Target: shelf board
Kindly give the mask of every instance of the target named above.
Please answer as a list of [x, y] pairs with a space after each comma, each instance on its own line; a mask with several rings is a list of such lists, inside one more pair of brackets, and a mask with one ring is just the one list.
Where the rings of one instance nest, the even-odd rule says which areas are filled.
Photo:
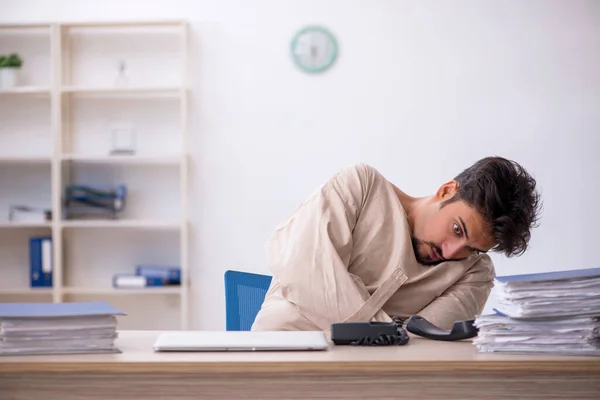
[[0, 295], [27, 295], [31, 294], [38, 295], [44, 294], [45, 295], [52, 295], [52, 287], [42, 287], [40, 288], [10, 288], [12, 289], [4, 288], [0, 288]]
[[27, 164], [49, 164], [52, 162], [52, 158], [49, 156], [46, 157], [42, 156], [10, 156], [0, 155], [0, 163], [4, 163]]
[[150, 156], [128, 155], [89, 155], [67, 154], [62, 157], [63, 161], [70, 161], [84, 163], [113, 164], [139, 164], [162, 165], [176, 165], [181, 163], [182, 157], [177, 155], [169, 156]]
[[122, 220], [66, 220], [61, 222], [62, 226], [66, 228], [123, 228], [146, 229], [176, 229], [180, 228], [181, 224], [179, 221], [167, 220], [162, 221], [160, 220], [128, 220], [124, 219]]
[[50, 29], [53, 25], [49, 23], [6, 23], [4, 24], [0, 24], [0, 29], [34, 29], [45, 28]]
[[182, 26], [187, 23], [183, 20], [160, 20], [138, 21], [130, 21], [124, 20], [122, 21], [96, 21], [61, 23], [62, 28], [106, 28], [123, 27], [127, 28], [136, 27], [175, 27]]
[[135, 87], [86, 87], [68, 86], [61, 89], [62, 93], [95, 95], [126, 95], [165, 96], [176, 96], [186, 88], [179, 86]]
[[89, 295], [120, 295], [143, 294], [180, 294], [183, 289], [179, 286], [167, 286], [163, 287], [129, 288], [114, 288], [110, 287], [106, 288], [96, 288], [74, 287], [65, 287], [61, 290], [66, 294]]
[[51, 222], [20, 222], [4, 221], [0, 221], [0, 229], [10, 228], [14, 229], [15, 228], [21, 228], [19, 229], [28, 228], [51, 228], [52, 225]]
[[19, 86], [21, 87], [16, 87], [8, 89], [0, 89], [0, 94], [50, 94], [50, 88], [42, 86]]

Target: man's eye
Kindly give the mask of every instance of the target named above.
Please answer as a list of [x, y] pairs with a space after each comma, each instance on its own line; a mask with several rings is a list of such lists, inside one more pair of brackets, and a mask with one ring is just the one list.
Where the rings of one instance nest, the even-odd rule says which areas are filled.
[[454, 223], [453, 226], [453, 232], [458, 235], [460, 236], [462, 233], [460, 226], [458, 224]]

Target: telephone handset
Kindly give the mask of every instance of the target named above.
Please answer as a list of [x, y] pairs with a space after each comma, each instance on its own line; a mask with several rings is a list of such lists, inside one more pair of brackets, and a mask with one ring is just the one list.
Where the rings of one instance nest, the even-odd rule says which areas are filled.
[[433, 340], [452, 341], [467, 339], [475, 337], [478, 333], [478, 329], [474, 324], [474, 320], [455, 321], [450, 331], [442, 330], [424, 318], [418, 315], [414, 315], [406, 321], [406, 330], [416, 335], [424, 337]]

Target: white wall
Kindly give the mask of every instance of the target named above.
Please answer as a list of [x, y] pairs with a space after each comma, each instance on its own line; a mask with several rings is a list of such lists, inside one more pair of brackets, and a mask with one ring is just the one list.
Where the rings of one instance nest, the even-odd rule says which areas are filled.
[[[498, 154], [518, 160], [537, 177], [544, 194], [545, 211], [541, 226], [534, 233], [529, 254], [511, 261], [495, 255], [498, 274], [506, 274], [597, 266], [594, 253], [598, 242], [600, 175], [600, 1], [484, 1], [285, 1], [279, 0], [221, 1], [0, 0], [1, 22], [107, 19], [187, 18], [192, 26], [193, 94], [191, 126], [194, 134], [192, 153], [194, 160], [192, 260], [195, 291], [195, 328], [224, 328], [223, 272], [230, 268], [268, 273], [264, 257], [264, 243], [272, 228], [338, 168], [356, 162], [370, 162], [407, 192], [425, 196], [481, 156]], [[333, 69], [322, 76], [308, 76], [295, 69], [288, 54], [291, 36], [305, 24], [323, 23], [336, 34], [341, 46], [340, 57]]]

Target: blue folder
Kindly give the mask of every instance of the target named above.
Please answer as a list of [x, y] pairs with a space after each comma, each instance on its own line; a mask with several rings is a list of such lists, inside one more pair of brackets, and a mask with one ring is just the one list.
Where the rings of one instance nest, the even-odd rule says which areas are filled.
[[136, 268], [135, 274], [139, 276], [155, 277], [163, 279], [167, 284], [176, 285], [181, 284], [181, 268], [174, 266], [143, 265], [138, 265]]
[[30, 263], [30, 281], [31, 287], [53, 287], [53, 282], [52, 237], [46, 236], [36, 237], [30, 237], [30, 246], [29, 244], [30, 255], [29, 259]]
[[497, 277], [496, 280], [500, 282], [524, 282], [547, 281], [563, 280], [589, 278], [600, 277], [600, 268], [590, 268], [586, 269], [582, 269], [538, 273], [506, 276]]
[[71, 303], [0, 303], [0, 318], [28, 318], [51, 317], [91, 316], [92, 315], [126, 315], [125, 313], [117, 309], [105, 302], [73, 302]]

